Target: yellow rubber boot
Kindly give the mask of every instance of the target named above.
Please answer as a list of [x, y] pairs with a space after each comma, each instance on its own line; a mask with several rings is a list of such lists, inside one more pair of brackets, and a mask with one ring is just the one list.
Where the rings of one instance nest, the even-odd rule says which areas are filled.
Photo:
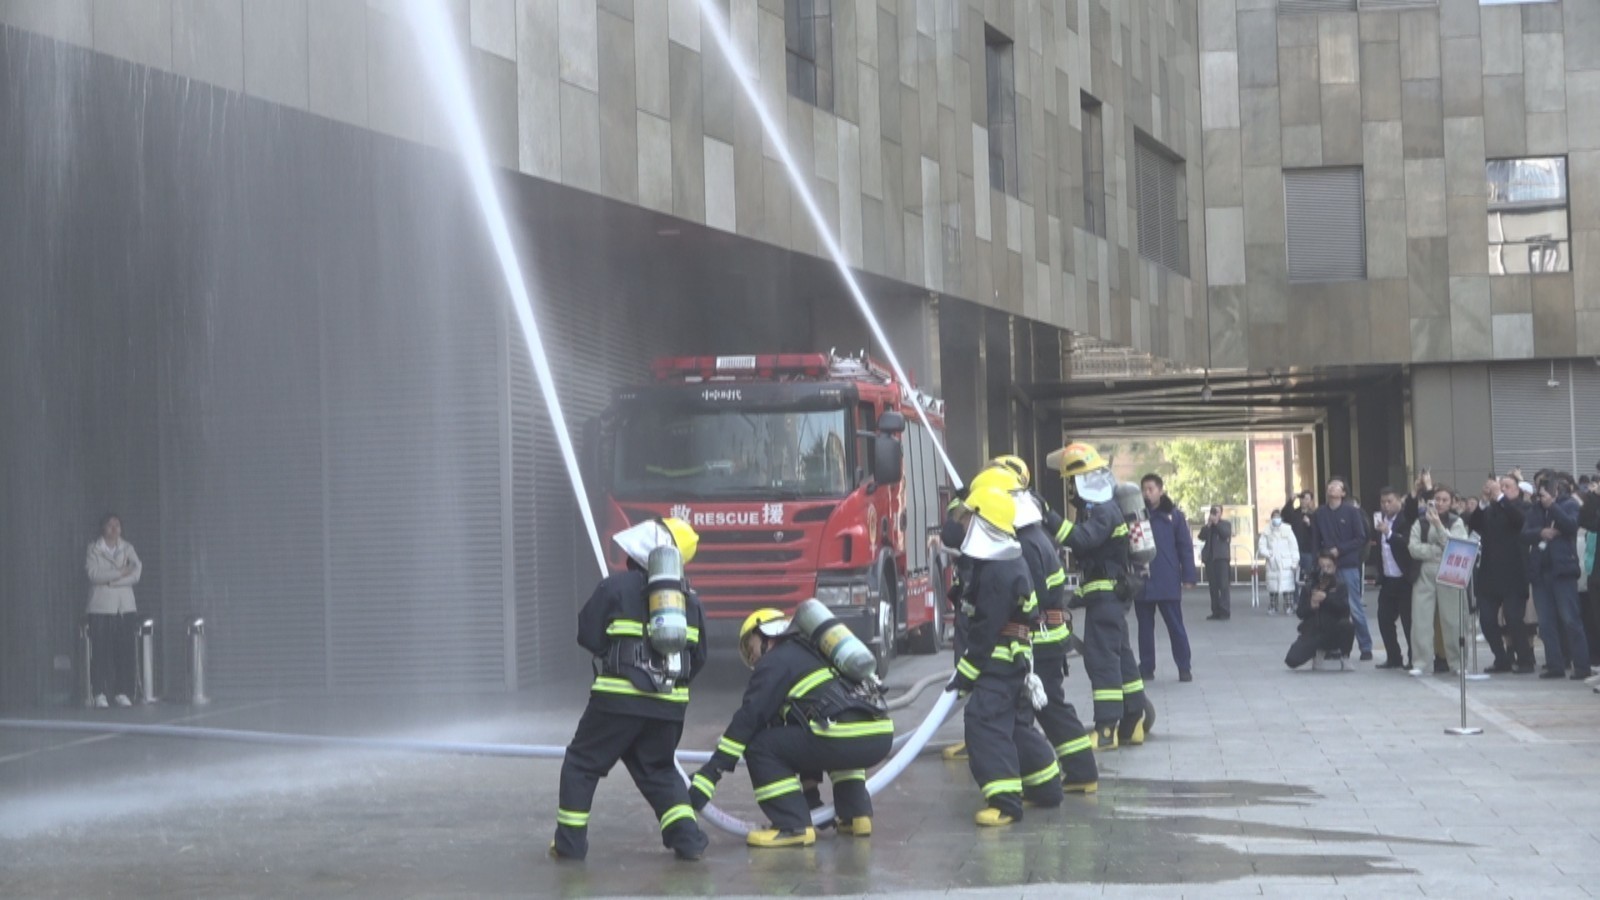
[[1063, 791], [1067, 793], [1090, 794], [1098, 792], [1098, 781], [1082, 783], [1063, 783]]
[[1015, 818], [994, 807], [985, 807], [975, 814], [975, 821], [978, 826], [988, 827], [1006, 826], [1013, 823]]
[[869, 837], [872, 833], [872, 821], [870, 817], [861, 816], [851, 819], [838, 821], [838, 829], [840, 834], [858, 837]]
[[1144, 724], [1144, 719], [1142, 716], [1135, 725], [1130, 734], [1123, 742], [1130, 746], [1139, 746], [1144, 743], [1146, 736], [1146, 732]]
[[1116, 750], [1118, 746], [1118, 734], [1117, 725], [1113, 724], [1105, 726], [1097, 726], [1095, 732], [1095, 740], [1093, 748], [1096, 753]]
[[815, 845], [816, 833], [814, 828], [809, 826], [799, 831], [785, 831], [777, 829], [764, 829], [750, 832], [747, 837], [747, 844], [752, 847], [769, 848], [800, 847]]
[[967, 745], [964, 741], [946, 748], [942, 752], [942, 758], [947, 761], [964, 761], [968, 759]]

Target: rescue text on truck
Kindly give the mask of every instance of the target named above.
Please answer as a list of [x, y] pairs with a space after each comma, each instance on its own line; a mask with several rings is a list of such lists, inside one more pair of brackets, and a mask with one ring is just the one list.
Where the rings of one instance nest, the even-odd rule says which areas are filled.
[[[677, 515], [701, 533], [701, 547], [687, 574], [702, 601], [712, 633], [727, 635], [755, 608], [791, 609], [814, 596], [872, 647], [884, 671], [900, 645], [930, 653], [948, 641], [941, 568], [929, 549], [927, 537], [937, 531], [949, 489], [931, 436], [913, 414], [918, 403], [934, 428], [943, 428], [942, 404], [897, 379], [869, 358], [814, 354], [662, 358], [653, 365], [655, 384], [622, 391], [601, 419], [596, 464], [606, 535], [648, 518]], [[624, 563], [613, 551], [613, 568]]]

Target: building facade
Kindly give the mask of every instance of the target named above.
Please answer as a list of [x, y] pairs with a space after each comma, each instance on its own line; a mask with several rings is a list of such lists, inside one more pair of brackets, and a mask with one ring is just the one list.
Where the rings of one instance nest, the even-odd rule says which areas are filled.
[[[696, 0], [451, 0], [446, 4], [534, 291], [567, 417], [580, 430], [658, 354], [872, 347], [780, 157], [716, 39], [719, 19], [907, 367], [948, 402], [951, 453], [964, 469], [997, 451], [1039, 452], [1064, 435], [1115, 433], [1114, 416], [1078, 432], [1071, 406], [1016, 387], [1145, 378], [1242, 378], [1235, 420], [1221, 396], [1206, 429], [1246, 428], [1285, 384], [1326, 382], [1295, 456], [1353, 477], [1363, 499], [1427, 463], [1440, 479], [1468, 486], [1491, 468], [1600, 457], [1594, 355], [1600, 354], [1600, 6], [1587, 0], [715, 0], [712, 20]], [[214, 684], [232, 694], [527, 686], [575, 669], [574, 612], [596, 573], [529, 363], [399, 0], [14, 0], [0, 4], [0, 117], [2, 260], [13, 300], [0, 309], [7, 388], [0, 392], [8, 515], [0, 524], [0, 704], [56, 699], [82, 589], [81, 552], [99, 512], [116, 507], [150, 567], [139, 596], [168, 636], [199, 612], [215, 623]], [[164, 671], [182, 671], [181, 639], [163, 644]]]

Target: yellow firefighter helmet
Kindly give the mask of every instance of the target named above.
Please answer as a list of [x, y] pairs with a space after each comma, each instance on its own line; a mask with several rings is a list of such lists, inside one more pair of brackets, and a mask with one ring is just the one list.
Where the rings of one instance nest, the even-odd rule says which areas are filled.
[[1109, 464], [1094, 447], [1086, 443], [1074, 442], [1059, 450], [1052, 452], [1047, 459], [1047, 464], [1061, 472], [1064, 477], [1081, 476], [1097, 470], [1109, 468]]

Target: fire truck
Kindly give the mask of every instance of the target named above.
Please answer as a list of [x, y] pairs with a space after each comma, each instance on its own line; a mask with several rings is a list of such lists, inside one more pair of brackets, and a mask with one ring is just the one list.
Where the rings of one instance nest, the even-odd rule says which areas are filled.
[[619, 571], [626, 562], [608, 536], [652, 517], [676, 516], [690, 522], [700, 535], [699, 551], [687, 571], [705, 609], [713, 646], [728, 646], [740, 622], [755, 608], [773, 607], [791, 612], [801, 601], [815, 596], [874, 650], [882, 674], [900, 648], [932, 653], [949, 642], [943, 561], [929, 548], [951, 491], [931, 433], [916, 414], [919, 408], [933, 429], [943, 432], [943, 404], [901, 381], [866, 355], [841, 356], [830, 353], [670, 357], [653, 362], [654, 384], [622, 390], [600, 420], [596, 464], [609, 567]]

